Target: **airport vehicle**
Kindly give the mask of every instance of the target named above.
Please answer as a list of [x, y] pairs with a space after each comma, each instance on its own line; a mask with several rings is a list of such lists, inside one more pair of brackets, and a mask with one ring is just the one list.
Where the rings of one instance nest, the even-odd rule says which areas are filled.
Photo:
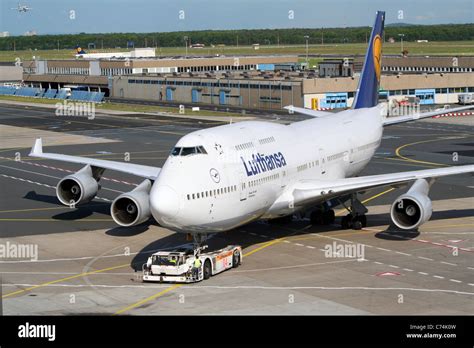
[[67, 92], [66, 93], [66, 97], [69, 97], [67, 98], [71, 97], [72, 93], [72, 89], [69, 87], [64, 87], [59, 90]]
[[32, 10], [32, 8], [26, 5], [21, 5], [19, 1], [18, 3], [18, 6], [15, 8], [11, 8], [12, 10], [16, 10], [20, 13], [25, 13], [31, 10]]
[[458, 97], [458, 103], [463, 105], [470, 104], [474, 103], [474, 94], [470, 93], [465, 93], [463, 94], [459, 94]]
[[420, 103], [420, 98], [418, 97], [409, 96], [399, 102], [399, 106], [417, 107]]
[[[179, 139], [162, 168], [146, 165], [43, 152], [42, 139], [37, 139], [29, 156], [86, 165], [81, 170], [60, 180], [55, 191], [59, 201], [66, 205], [84, 204], [92, 200], [100, 190], [99, 182], [104, 170], [112, 170], [143, 177], [143, 182], [131, 191], [119, 195], [111, 205], [111, 216], [118, 225], [128, 227], [143, 223], [153, 216], [161, 225], [177, 232], [191, 234], [196, 244], [202, 243], [210, 233], [226, 231], [259, 219], [277, 219], [299, 214], [308, 214], [313, 222], [326, 224], [334, 222], [334, 204], [345, 204], [349, 213], [342, 220], [343, 227], [359, 229], [365, 226], [367, 208], [358, 200], [358, 193], [386, 186], [399, 188], [411, 185], [408, 191], [395, 199], [389, 211], [392, 223], [404, 230], [414, 230], [430, 219], [432, 212], [429, 190], [435, 179], [444, 176], [474, 172], [474, 165], [466, 165], [365, 176], [358, 176], [372, 158], [381, 143], [384, 127], [434, 116], [445, 113], [445, 109], [399, 116], [387, 117], [378, 103], [379, 86], [381, 71], [382, 42], [385, 12], [378, 11], [371, 36], [352, 109], [332, 113], [288, 106], [289, 112], [299, 112], [309, 115], [311, 119], [284, 125], [270, 122], [246, 121], [191, 132]], [[449, 110], [455, 112], [471, 108], [466, 106]]]
[[[143, 265], [143, 282], [160, 282], [183, 283], [189, 283], [201, 281], [231, 268], [236, 268], [241, 264], [242, 256], [241, 246], [231, 245], [221, 249], [204, 253], [200, 252], [207, 247], [201, 247], [196, 250], [191, 248], [187, 248], [170, 251], [160, 251], [153, 254], [148, 258], [147, 263]], [[200, 267], [193, 270], [196, 257], [199, 257], [201, 263]]]

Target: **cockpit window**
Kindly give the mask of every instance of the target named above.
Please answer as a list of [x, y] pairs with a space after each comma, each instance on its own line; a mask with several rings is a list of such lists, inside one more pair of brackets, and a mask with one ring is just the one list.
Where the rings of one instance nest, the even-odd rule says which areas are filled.
[[173, 148], [173, 149], [171, 153], [171, 156], [179, 156], [181, 151], [181, 148], [180, 147], [177, 147]]
[[203, 154], [207, 154], [207, 152], [204, 148], [203, 146], [198, 146], [197, 149], [199, 153]]
[[196, 146], [194, 147], [176, 147], [172, 150], [171, 155], [172, 156], [187, 156], [195, 154], [207, 154], [207, 152], [204, 148], [203, 146]]
[[180, 156], [186, 156], [190, 155], [198, 153], [197, 152], [196, 147], [183, 147], [181, 152]]

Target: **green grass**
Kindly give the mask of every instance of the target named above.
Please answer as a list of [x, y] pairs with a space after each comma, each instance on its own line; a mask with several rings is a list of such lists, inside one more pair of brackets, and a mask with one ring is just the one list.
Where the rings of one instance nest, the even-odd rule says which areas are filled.
[[[121, 111], [130, 112], [149, 113], [164, 112], [176, 115], [203, 116], [211, 116], [238, 117], [243, 115], [233, 112], [201, 111], [191, 111], [190, 108], [186, 108], [184, 114], [180, 114], [178, 108], [166, 107], [147, 105], [141, 105], [118, 103], [113, 103], [108, 102], [100, 104], [96, 104], [96, 111], [107, 110]], [[3, 100], [32, 103], [53, 105], [63, 100], [55, 100], [38, 98], [13, 96], [4, 96], [0, 96], [0, 101]]]
[[[209, 47], [201, 49], [188, 49], [188, 55], [192, 56], [197, 55], [269, 55], [278, 54], [283, 55], [287, 54], [292, 55], [306, 55], [306, 50], [305, 45], [261, 45], [259, 50], [254, 50], [252, 46], [241, 46]], [[452, 42], [430, 42], [426, 43], [404, 42], [404, 49], [408, 49], [409, 55], [449, 55], [470, 56], [474, 55], [474, 41], [454, 41]], [[75, 59], [75, 50], [24, 50], [22, 51], [0, 51], [0, 61], [8, 61], [13, 62], [17, 58], [23, 60], [31, 60], [33, 56], [39, 59]], [[340, 44], [310, 45], [308, 51], [309, 55], [316, 54], [363, 55], [366, 50], [366, 43], [358, 43], [356, 44]], [[185, 55], [185, 47], [164, 47], [155, 49], [157, 56], [166, 56]], [[383, 49], [384, 54], [399, 54], [401, 51], [400, 43], [385, 43]], [[96, 50], [91, 50], [90, 53], [108, 52], [117, 52], [126, 51], [126, 49], [112, 49], [102, 50], [98, 49]]]

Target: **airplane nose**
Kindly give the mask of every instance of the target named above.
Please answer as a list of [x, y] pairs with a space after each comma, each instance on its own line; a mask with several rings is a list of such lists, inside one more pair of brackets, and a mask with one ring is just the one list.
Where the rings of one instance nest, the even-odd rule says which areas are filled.
[[169, 186], [165, 185], [159, 185], [153, 187], [150, 193], [150, 205], [151, 211], [155, 219], [159, 222], [165, 222], [174, 219], [178, 214], [180, 206], [179, 197], [177, 193], [174, 189]]

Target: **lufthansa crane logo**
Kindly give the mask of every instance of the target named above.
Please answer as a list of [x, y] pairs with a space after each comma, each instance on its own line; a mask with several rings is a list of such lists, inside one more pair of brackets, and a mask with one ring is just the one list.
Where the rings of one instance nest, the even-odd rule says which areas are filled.
[[376, 76], [378, 81], [380, 81], [381, 69], [381, 59], [382, 41], [380, 35], [376, 35], [374, 38], [373, 43], [373, 56], [374, 68]]
[[215, 183], [219, 183], [220, 181], [220, 175], [218, 171], [214, 168], [211, 168], [210, 170], [210, 174], [211, 178]]

